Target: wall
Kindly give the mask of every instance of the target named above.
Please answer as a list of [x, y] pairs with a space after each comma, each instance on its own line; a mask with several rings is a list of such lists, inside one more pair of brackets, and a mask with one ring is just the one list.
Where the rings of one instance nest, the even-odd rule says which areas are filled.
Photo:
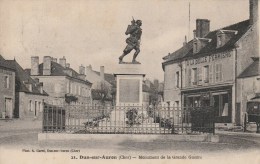
[[238, 44], [237, 53], [237, 76], [241, 74], [253, 61], [251, 58], [252, 57], [259, 57], [259, 49], [258, 30], [256, 24], [254, 25], [253, 25], [251, 29], [249, 29], [243, 37], [238, 41], [237, 46]]
[[[102, 80], [101, 76], [100, 76], [95, 72], [91, 69], [90, 68], [86, 68], [86, 79], [92, 83], [92, 87], [93, 89], [97, 89], [98, 87], [98, 86]], [[111, 88], [112, 87], [111, 84], [106, 81], [105, 80], [105, 84]]]
[[[5, 110], [5, 98], [11, 98], [12, 100], [12, 104], [13, 110], [10, 112], [14, 111], [15, 105], [15, 72], [9, 70], [3, 69], [5, 68], [0, 68], [0, 94], [0, 118], [2, 118], [2, 112], [6, 111]], [[10, 87], [9, 88], [5, 88], [3, 83], [4, 79], [5, 76], [9, 76]], [[13, 118], [13, 115], [12, 116]]]
[[177, 77], [176, 76], [176, 72], [179, 71], [179, 76], [180, 74], [179, 81], [179, 87], [181, 84], [181, 71], [179, 65], [178, 67], [178, 63], [173, 63], [173, 64], [165, 66], [164, 77], [164, 100], [165, 102], [172, 101], [181, 101], [181, 97], [180, 88], [176, 87], [176, 81]]
[[[202, 57], [198, 59], [189, 59], [183, 62], [182, 61], [183, 69], [183, 88], [199, 88], [203, 87], [219, 85], [222, 84], [233, 83], [235, 78], [234, 77], [235, 62], [234, 60], [235, 54], [234, 56], [235, 51], [228, 51], [220, 53], [210, 54], [208, 56]], [[197, 84], [193, 84], [193, 75], [194, 77], [193, 72], [194, 68], [197, 68]], [[206, 79], [205, 66], [208, 66], [209, 72], [207, 76], [208, 76], [208, 82]], [[221, 70], [219, 75], [220, 78], [221, 79], [217, 80], [217, 70]], [[189, 80], [191, 80], [191, 83], [189, 83]], [[222, 66], [217, 66], [217, 65], [221, 65]], [[191, 76], [188, 75], [191, 74]], [[190, 71], [191, 73], [188, 72]]]
[[88, 85], [80, 80], [64, 76], [35, 76], [33, 77], [38, 78], [40, 82], [43, 82], [43, 88], [49, 95], [49, 96], [46, 100], [46, 102], [54, 105], [61, 105], [65, 104], [65, 94], [69, 94], [77, 97], [78, 101], [75, 103], [73, 102], [74, 105], [91, 104], [91, 92], [90, 85]]
[[[43, 103], [47, 96], [38, 95], [30, 94], [22, 92], [17, 93], [19, 96], [19, 118], [24, 119], [42, 119], [43, 107]], [[37, 103], [36, 110], [36, 116], [35, 113], [35, 102]], [[30, 103], [31, 100], [31, 105]]]
[[256, 93], [260, 93], [260, 74], [259, 76], [255, 76], [251, 77], [238, 79], [238, 102], [240, 102], [241, 106], [241, 119], [243, 125], [244, 115], [245, 114], [247, 107], [247, 102], [251, 100], [250, 99], [254, 97]]

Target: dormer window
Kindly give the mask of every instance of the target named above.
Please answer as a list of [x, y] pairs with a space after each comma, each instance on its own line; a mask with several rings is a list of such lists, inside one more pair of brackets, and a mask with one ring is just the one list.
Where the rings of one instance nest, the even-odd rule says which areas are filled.
[[205, 38], [194, 38], [193, 41], [193, 53], [195, 54], [199, 52], [200, 50], [206, 46], [208, 42], [211, 42], [211, 39]]
[[221, 47], [222, 45], [222, 40], [220, 35], [218, 36], [217, 37], [217, 47]]
[[198, 43], [195, 41], [194, 40], [193, 47], [193, 53], [198, 53]]
[[31, 93], [32, 91], [32, 84], [28, 84], [28, 89]]
[[238, 31], [232, 30], [219, 30], [217, 33], [217, 48], [224, 46], [232, 37], [238, 33]]

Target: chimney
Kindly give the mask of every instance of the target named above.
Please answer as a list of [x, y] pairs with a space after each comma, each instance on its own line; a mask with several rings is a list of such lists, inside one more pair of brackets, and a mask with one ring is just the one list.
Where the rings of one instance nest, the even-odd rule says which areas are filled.
[[250, 14], [249, 12], [250, 18], [249, 18], [250, 20], [250, 25], [253, 25], [258, 19], [258, 0], [249, 0], [249, 8]]
[[31, 75], [39, 75], [39, 57], [37, 56], [32, 56], [31, 59]]
[[207, 19], [197, 19], [196, 22], [196, 37], [201, 38], [205, 37], [205, 35], [209, 33], [210, 29], [210, 21]]
[[80, 67], [79, 65], [79, 74], [84, 75], [85, 75], [85, 68], [82, 64]]
[[104, 66], [100, 66], [100, 76], [103, 81], [104, 79]]
[[44, 56], [43, 63], [43, 75], [51, 75], [51, 62], [52, 58], [49, 56]]
[[66, 59], [64, 55], [62, 59], [61, 57], [59, 60], [59, 64], [65, 68], [66, 68]]
[[57, 58], [52, 58], [52, 61], [57, 63]]
[[198, 37], [196, 35], [196, 30], [193, 30], [193, 38], [194, 38]]
[[66, 68], [70, 68], [70, 64], [68, 63], [66, 63]]
[[183, 43], [183, 47], [186, 46], [187, 42], [187, 38], [185, 34], [185, 41]]

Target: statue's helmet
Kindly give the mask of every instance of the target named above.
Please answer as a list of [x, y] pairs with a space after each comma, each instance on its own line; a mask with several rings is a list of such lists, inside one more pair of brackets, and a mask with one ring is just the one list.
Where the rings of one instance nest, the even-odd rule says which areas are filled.
[[137, 20], [136, 23], [137, 25], [141, 26], [142, 25], [142, 21], [141, 20]]

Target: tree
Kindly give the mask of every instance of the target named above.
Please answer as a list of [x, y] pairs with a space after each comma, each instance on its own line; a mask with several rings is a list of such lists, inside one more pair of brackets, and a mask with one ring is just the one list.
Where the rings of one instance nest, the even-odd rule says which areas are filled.
[[92, 89], [92, 92], [93, 98], [101, 101], [102, 105], [105, 105], [105, 101], [107, 100], [111, 100], [112, 99], [111, 96], [111, 89], [105, 81], [102, 81], [98, 83], [96, 89]]

